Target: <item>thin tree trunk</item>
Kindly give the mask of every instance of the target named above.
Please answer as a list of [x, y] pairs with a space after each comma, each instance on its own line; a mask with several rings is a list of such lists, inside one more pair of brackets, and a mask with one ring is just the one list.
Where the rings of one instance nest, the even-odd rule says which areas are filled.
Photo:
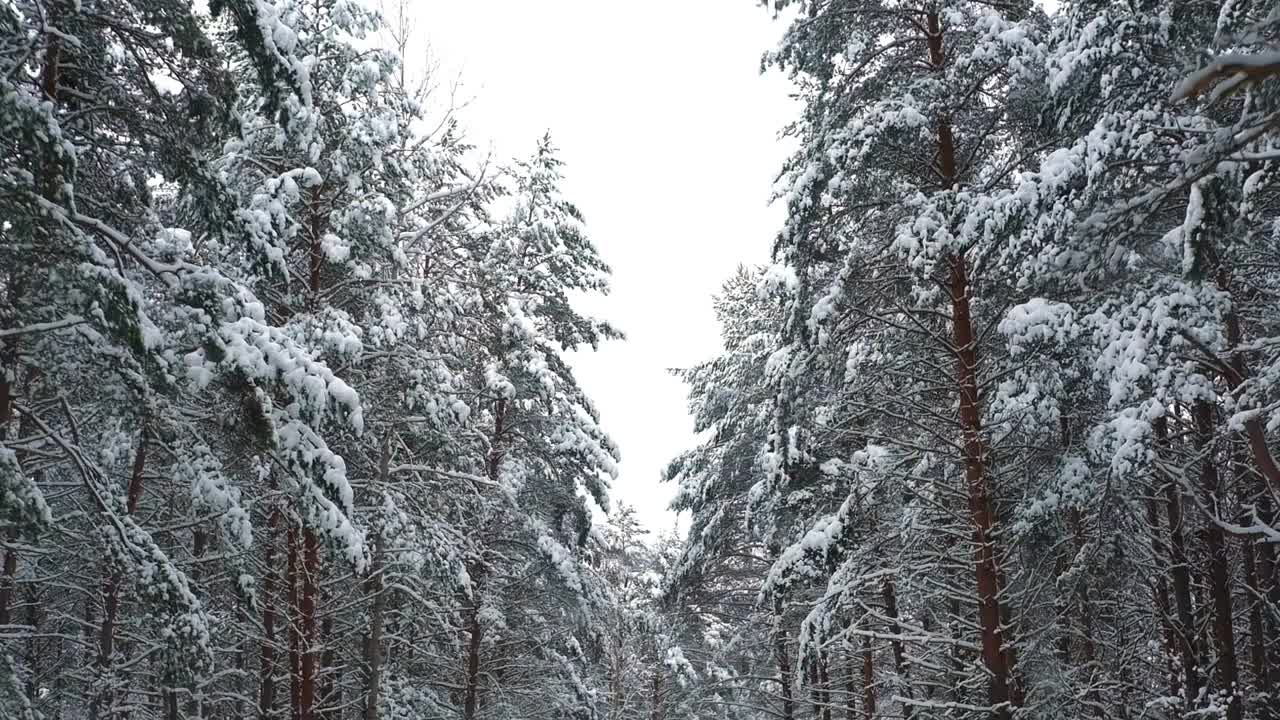
[[845, 646], [845, 708], [844, 716], [845, 720], [857, 720], [858, 714], [857, 706], [858, 690], [857, 684], [858, 672], [858, 658], [851, 640], [846, 637]]
[[[7, 430], [12, 418], [13, 396], [14, 392], [9, 378], [18, 376], [16, 340], [3, 341], [0, 345], [0, 442], [7, 440]], [[3, 568], [0, 577], [0, 626], [8, 626], [11, 622], [10, 608], [15, 590], [18, 555], [15, 545], [18, 539], [17, 529], [11, 529], [6, 533], [8, 542], [3, 555]]]
[[664, 714], [662, 710], [663, 694], [663, 679], [661, 671], [661, 664], [653, 671], [652, 682], [652, 694], [650, 720], [662, 720]]
[[808, 678], [812, 708], [812, 716], [814, 720], [821, 720], [822, 716], [822, 710], [821, 691], [818, 664], [817, 658], [812, 658], [808, 664]]
[[822, 720], [832, 720], [831, 694], [831, 681], [829, 673], [829, 654], [824, 651], [819, 651], [818, 660], [818, 665], [820, 696], [822, 707]]
[[268, 720], [272, 713], [275, 693], [275, 634], [276, 614], [274, 605], [277, 580], [276, 557], [275, 549], [279, 519], [279, 512], [274, 510], [269, 514], [265, 559], [265, 568], [261, 597], [263, 609], [263, 623], [264, 633], [261, 650], [258, 709], [260, 720]]
[[468, 637], [466, 667], [466, 681], [464, 701], [464, 720], [475, 720], [478, 705], [480, 674], [482, 634], [483, 630], [479, 617], [479, 595], [477, 592], [476, 605], [468, 614]]
[[297, 529], [291, 526], [287, 531], [287, 563], [286, 582], [288, 590], [288, 605], [289, 609], [288, 620], [290, 680], [290, 712], [291, 720], [300, 720], [301, 696], [301, 642], [298, 619], [300, 615], [299, 608], [299, 544]]
[[775, 658], [779, 671], [783, 705], [782, 720], [794, 720], [795, 716], [794, 705], [794, 699], [792, 694], [793, 682], [793, 675], [787, 645], [787, 634], [783, 624], [784, 619], [780, 601], [775, 603], [775, 619], [776, 625], [774, 646]]
[[1194, 419], [1199, 438], [1198, 447], [1204, 455], [1201, 466], [1201, 480], [1204, 500], [1213, 516], [1205, 529], [1206, 546], [1210, 559], [1208, 573], [1213, 611], [1213, 635], [1217, 658], [1215, 663], [1220, 693], [1228, 694], [1226, 720], [1241, 720], [1242, 714], [1234, 633], [1232, 600], [1227, 552], [1224, 532], [1215, 520], [1220, 517], [1222, 497], [1214, 440], [1214, 407], [1206, 401], [1198, 401], [1194, 407]]
[[[1170, 662], [1168, 682], [1171, 696], [1181, 695], [1181, 680], [1175, 658], [1179, 652], [1179, 645], [1172, 619], [1172, 607], [1167, 578], [1163, 572], [1156, 572], [1153, 590], [1153, 601], [1157, 611], [1162, 630], [1164, 653]], [[1161, 523], [1157, 501], [1153, 498], [1147, 498], [1145, 505], [1153, 558], [1158, 566], [1172, 562], [1159, 537]]]
[[1250, 592], [1249, 612], [1248, 619], [1250, 642], [1249, 648], [1251, 668], [1254, 678], [1255, 687], [1266, 688], [1267, 674], [1266, 645], [1263, 624], [1263, 608], [1261, 599], [1262, 595], [1253, 545], [1247, 538], [1242, 544], [1242, 557], [1246, 586]]
[[[374, 531], [372, 538], [373, 546], [372, 567], [366, 582], [366, 592], [372, 597], [372, 602], [366, 646], [367, 684], [364, 712], [364, 720], [378, 720], [378, 711], [381, 676], [382, 652], [382, 639], [385, 605], [385, 592], [383, 576], [385, 546], [379, 531]], [[379, 480], [384, 486], [389, 480], [390, 444], [389, 439], [383, 445], [379, 466]]]
[[[119, 589], [122, 579], [119, 570], [111, 570], [104, 579], [103, 600], [103, 619], [99, 629], [97, 667], [100, 677], [108, 674], [112, 664], [115, 647], [115, 629], [119, 606]], [[131, 515], [135, 512], [143, 492], [143, 477], [147, 454], [147, 432], [145, 424], [139, 436], [139, 442], [126, 491], [126, 513]], [[114, 689], [109, 686], [96, 694], [91, 704], [91, 717], [99, 717], [104, 710], [113, 707], [115, 699]]]
[[[899, 620], [899, 613], [895, 586], [891, 577], [885, 576], [881, 585], [882, 597], [885, 607], [885, 614], [888, 619], [888, 630], [891, 637], [890, 643], [896, 672], [901, 680], [903, 697], [909, 700], [912, 696], [912, 690], [909, 676], [910, 670], [907, 664], [904, 642], [901, 638], [902, 630]], [[912, 706], [908, 703], [903, 703], [903, 720], [910, 720], [912, 713]]]
[[[317, 689], [315, 701], [316, 716], [325, 720], [331, 720], [334, 716], [334, 709], [342, 706], [341, 685], [336, 682], [336, 676], [332, 669], [335, 665], [334, 647], [332, 643], [327, 643], [319, 657], [316, 672], [316, 683]], [[320, 638], [329, 638], [333, 637], [333, 616], [328, 614], [320, 625]], [[329, 708], [323, 712], [319, 711], [321, 707]]]
[[863, 712], [865, 720], [873, 720], [876, 706], [876, 695], [874, 681], [873, 653], [870, 636], [864, 636], [863, 640], [862, 659], [863, 705]]

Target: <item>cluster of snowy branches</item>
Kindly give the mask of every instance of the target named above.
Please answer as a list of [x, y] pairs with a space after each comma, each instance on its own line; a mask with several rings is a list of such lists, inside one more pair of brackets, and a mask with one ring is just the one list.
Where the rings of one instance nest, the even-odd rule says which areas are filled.
[[791, 19], [781, 45], [765, 59], [793, 78], [804, 110], [788, 131], [799, 145], [778, 183], [789, 212], [768, 268], [741, 271], [717, 299], [725, 350], [718, 358], [683, 372], [704, 443], [675, 459], [669, 471], [693, 526], [667, 582], [708, 639], [693, 706], [708, 717], [797, 718], [1280, 718], [1280, 468], [1275, 457], [1280, 405], [1280, 8], [1269, 0], [1065, 0], [1050, 14], [1032, 0], [778, 0], [769, 4]]
[[616, 607], [606, 573], [607, 535], [591, 532], [592, 504], [605, 508], [618, 454], [564, 360], [563, 352], [619, 336], [609, 325], [574, 311], [573, 297], [607, 290], [608, 269], [587, 237], [579, 212], [559, 193], [560, 164], [548, 139], [527, 159], [500, 166], [478, 157], [459, 135], [452, 115], [402, 63], [412, 30], [403, 7], [391, 23], [352, 0], [0, 0], [0, 718], [78, 718], [592, 718], [600, 712], [594, 661], [603, 641], [594, 621]]

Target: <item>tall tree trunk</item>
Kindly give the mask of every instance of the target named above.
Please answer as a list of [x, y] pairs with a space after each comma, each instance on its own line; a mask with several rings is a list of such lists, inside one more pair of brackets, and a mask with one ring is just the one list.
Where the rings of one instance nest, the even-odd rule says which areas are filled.
[[[332, 670], [335, 666], [335, 649], [333, 643], [326, 643], [322, 652], [319, 656], [316, 672], [317, 691], [315, 700], [316, 716], [325, 720], [334, 720], [334, 709], [342, 707], [342, 685], [337, 680], [336, 673]], [[328, 614], [320, 625], [320, 638], [333, 638], [333, 616]], [[322, 706], [328, 710], [321, 712]]]
[[[0, 442], [7, 440], [7, 430], [12, 418], [13, 396], [14, 392], [11, 379], [18, 375], [16, 340], [0, 341]], [[10, 609], [15, 590], [18, 555], [16, 545], [18, 534], [15, 528], [11, 528], [6, 534], [8, 542], [5, 547], [3, 555], [3, 565], [0, 571], [0, 627], [11, 624]]]
[[287, 560], [286, 581], [288, 597], [288, 625], [290, 681], [290, 720], [300, 720], [301, 696], [301, 643], [299, 623], [299, 543], [297, 529], [291, 525], [287, 531]]
[[788, 647], [786, 630], [784, 624], [784, 616], [780, 601], [775, 601], [774, 611], [775, 615], [774, 646], [775, 661], [779, 671], [783, 706], [782, 713], [782, 720], [795, 720], [794, 701], [792, 692], [794, 682]]
[[874, 680], [873, 654], [870, 636], [863, 636], [862, 658], [863, 708], [864, 720], [873, 720], [876, 706], [876, 696]]
[[384, 549], [381, 541], [375, 537], [372, 569], [366, 585], [367, 591], [372, 597], [366, 652], [368, 672], [364, 714], [365, 720], [378, 720], [378, 712], [381, 674], [382, 651], [381, 647], [385, 607], [385, 591], [382, 578]]
[[268, 720], [274, 707], [276, 662], [275, 657], [275, 635], [276, 613], [274, 606], [278, 572], [276, 566], [277, 558], [275, 552], [279, 519], [279, 512], [274, 510], [269, 514], [265, 558], [265, 570], [261, 595], [262, 607], [263, 636], [260, 659], [258, 711], [260, 720]]
[[652, 688], [650, 720], [663, 720], [663, 678], [660, 663], [654, 670], [652, 676]]
[[808, 661], [808, 679], [812, 709], [812, 714], [813, 720], [821, 720], [822, 716], [822, 711], [821, 690], [818, 665], [818, 661], [816, 657]]
[[[1271, 719], [1280, 718], [1280, 569], [1274, 545], [1268, 542], [1260, 542], [1255, 545], [1259, 577], [1258, 589], [1260, 593], [1259, 604], [1264, 607], [1263, 624], [1264, 642], [1267, 646], [1265, 686], [1269, 693], [1268, 712]], [[1260, 519], [1272, 527], [1277, 527], [1277, 519], [1271, 495], [1258, 475], [1253, 473], [1255, 481], [1255, 507]]]
[[[1155, 575], [1155, 582], [1153, 588], [1153, 600], [1162, 630], [1163, 652], [1170, 662], [1168, 680], [1171, 695], [1175, 697], [1181, 695], [1181, 681], [1176, 660], [1179, 652], [1179, 644], [1172, 618], [1172, 607], [1167, 578], [1163, 571], [1157, 571]], [[1158, 566], [1171, 564], [1170, 556], [1160, 539], [1161, 523], [1157, 502], [1154, 498], [1148, 497], [1145, 504], [1153, 558]]]
[[857, 720], [858, 714], [857, 704], [858, 692], [857, 682], [858, 678], [858, 667], [859, 661], [857, 652], [850, 639], [846, 638], [845, 645], [845, 697], [844, 720]]
[[[119, 606], [119, 587], [122, 581], [121, 572], [111, 569], [103, 580], [103, 619], [99, 628], [97, 668], [100, 677], [105, 677], [110, 673], [115, 649], [115, 629]], [[131, 515], [135, 512], [143, 492], [143, 477], [147, 454], [147, 432], [145, 424], [139, 435], [139, 442], [126, 491], [126, 513]], [[115, 703], [114, 680], [108, 680], [108, 686], [96, 694], [91, 704], [91, 717], [100, 717], [104, 709], [109, 710]]]
[[831, 681], [829, 671], [829, 653], [825, 651], [820, 651], [817, 659], [818, 665], [819, 684], [820, 692], [820, 698], [822, 709], [822, 720], [832, 720], [831, 693]]
[[[366, 645], [367, 682], [364, 712], [364, 720], [378, 720], [378, 714], [382, 658], [382, 639], [385, 608], [385, 590], [383, 577], [385, 545], [381, 535], [381, 528], [377, 528], [373, 534], [373, 551], [371, 571], [365, 583], [366, 592], [372, 599]], [[384, 487], [389, 482], [390, 444], [389, 438], [383, 445], [379, 465], [379, 481]]]
[[[901, 627], [895, 586], [891, 577], [885, 575], [881, 584], [882, 597], [885, 607], [885, 614], [888, 619], [888, 630], [891, 636], [890, 643], [896, 672], [901, 680], [903, 697], [910, 701], [912, 694], [912, 689], [909, 676], [910, 672], [907, 662]], [[906, 701], [903, 705], [903, 720], [909, 720], [912, 716], [912, 706]]]
[[302, 585], [299, 605], [302, 634], [301, 676], [300, 680], [298, 720], [314, 720], [316, 699], [320, 639], [316, 619], [320, 563], [318, 538], [309, 527], [302, 530], [303, 544], [303, 558]]
[[[1094, 611], [1089, 591], [1090, 581], [1087, 577], [1077, 583], [1076, 594], [1077, 611], [1081, 640], [1081, 663], [1091, 667], [1096, 657], [1096, 646], [1093, 627]], [[1068, 510], [1068, 520], [1077, 554], [1085, 548], [1086, 540], [1083, 515], [1076, 507]], [[1095, 713], [1100, 714], [1105, 710], [1099, 698], [1096, 684], [1091, 683], [1087, 696]]]
[[[1176, 612], [1174, 624], [1182, 667], [1184, 700], [1188, 710], [1195, 707], [1201, 686], [1200, 682], [1195, 618], [1193, 609], [1190, 573], [1184, 533], [1183, 504], [1182, 495], [1176, 478], [1166, 478], [1164, 490], [1169, 528], [1169, 545], [1174, 601]], [[1154, 420], [1153, 427], [1157, 449], [1166, 448], [1168, 443], [1168, 423], [1165, 417]]]
[[1213, 634], [1216, 653], [1216, 666], [1219, 692], [1228, 694], [1226, 720], [1240, 720], [1242, 716], [1233, 623], [1233, 608], [1227, 552], [1224, 531], [1215, 521], [1221, 514], [1222, 495], [1215, 448], [1215, 407], [1206, 401], [1195, 402], [1193, 413], [1198, 437], [1198, 448], [1203, 455], [1200, 472], [1204, 501], [1213, 515], [1205, 529], [1206, 548], [1210, 557], [1208, 573], [1213, 612]]
[[[956, 388], [959, 400], [959, 421], [962, 433], [966, 484], [975, 555], [974, 559], [981, 655], [990, 676], [988, 699], [992, 706], [999, 706], [1000, 716], [1009, 716], [1011, 707], [1020, 703], [1012, 671], [1017, 662], [1013, 647], [1002, 634], [1002, 620], [1007, 614], [1001, 603], [1000, 572], [993, 532], [994, 519], [981, 417], [981, 402], [978, 390], [978, 353], [971, 308], [969, 268], [965, 257], [957, 254], [947, 258], [951, 307], [952, 340], [956, 363]], [[952, 189], [957, 181], [956, 145], [950, 119], [944, 116], [936, 118], [937, 164], [945, 189]], [[940, 73], [945, 65], [943, 30], [938, 12], [931, 10], [926, 15], [928, 60], [931, 67]]]
[[475, 607], [468, 613], [468, 638], [465, 673], [464, 720], [475, 720], [478, 705], [480, 676], [482, 634], [483, 630], [479, 615], [480, 607], [479, 592], [476, 593]]
[[[1280, 620], [1275, 615], [1280, 612], [1280, 581], [1276, 549], [1273, 543], [1261, 542], [1254, 549], [1257, 559], [1258, 591], [1271, 611], [1263, 613], [1262, 624], [1263, 644], [1270, 649], [1262, 660], [1266, 666], [1264, 686], [1269, 688], [1271, 697], [1267, 709], [1270, 717], [1280, 717]], [[1251, 475], [1255, 510], [1259, 521], [1270, 527], [1277, 527], [1278, 519], [1272, 499], [1280, 496], [1280, 468], [1269, 446], [1261, 417], [1253, 415], [1244, 424], [1244, 436], [1257, 472]], [[1217, 264], [1216, 283], [1231, 299], [1231, 310], [1224, 315], [1224, 328], [1228, 345], [1231, 349], [1229, 364], [1232, 371], [1226, 378], [1231, 391], [1237, 391], [1250, 376], [1251, 372], [1242, 347], [1244, 334], [1239, 315], [1235, 310], [1235, 299], [1228, 270], [1211, 246], [1212, 260]]]
[[1248, 621], [1250, 641], [1249, 651], [1251, 668], [1254, 678], [1254, 687], [1265, 688], [1267, 681], [1266, 645], [1264, 631], [1262, 594], [1253, 544], [1246, 538], [1241, 547], [1246, 586], [1250, 592]]

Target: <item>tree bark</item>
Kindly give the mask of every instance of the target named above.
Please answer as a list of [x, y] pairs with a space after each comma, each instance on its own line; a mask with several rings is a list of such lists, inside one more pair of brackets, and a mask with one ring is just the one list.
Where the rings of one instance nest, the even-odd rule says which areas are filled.
[[828, 664], [829, 654], [824, 651], [819, 651], [817, 660], [818, 664], [820, 699], [822, 710], [822, 720], [832, 720], [831, 695], [831, 684]]
[[1216, 653], [1216, 666], [1219, 692], [1228, 694], [1226, 720], [1241, 720], [1242, 714], [1233, 622], [1233, 608], [1227, 552], [1224, 532], [1216, 520], [1220, 517], [1222, 498], [1215, 448], [1215, 408], [1208, 401], [1195, 402], [1193, 413], [1198, 437], [1198, 445], [1203, 456], [1200, 473], [1204, 501], [1213, 515], [1205, 529], [1205, 542], [1209, 557], [1208, 575], [1213, 611], [1213, 635]]
[[477, 592], [475, 607], [468, 613], [468, 637], [466, 667], [466, 681], [464, 701], [464, 720], [475, 720], [476, 714], [478, 708], [482, 635], [483, 629], [479, 618], [480, 602]]
[[[978, 353], [970, 303], [970, 283], [968, 263], [961, 254], [949, 256], [946, 262], [950, 290], [953, 351], [956, 356], [956, 389], [959, 399], [959, 419], [963, 440], [963, 453], [970, 519], [972, 525], [975, 556], [974, 560], [981, 654], [982, 660], [991, 677], [987, 698], [1003, 717], [1010, 715], [1010, 707], [1019, 704], [1013, 675], [1016, 659], [1012, 645], [1002, 635], [1002, 617], [1007, 614], [1001, 605], [1000, 573], [993, 534], [994, 522], [978, 388]], [[943, 189], [952, 190], [957, 180], [956, 144], [949, 117], [936, 118], [937, 168], [943, 180]], [[926, 13], [928, 62], [936, 72], [945, 67], [942, 25], [937, 11], [930, 11]]]
[[662, 706], [663, 700], [663, 678], [660, 664], [653, 670], [652, 681], [652, 692], [650, 720], [662, 720], [664, 715]]
[[275, 693], [275, 634], [276, 612], [273, 604], [277, 581], [276, 558], [275, 549], [279, 519], [278, 511], [273, 510], [269, 516], [265, 558], [265, 570], [261, 596], [263, 607], [263, 621], [264, 635], [261, 647], [258, 710], [260, 720], [268, 720], [272, 713]]
[[301, 642], [299, 630], [299, 574], [298, 565], [299, 545], [297, 529], [291, 526], [287, 532], [287, 561], [286, 582], [288, 590], [288, 620], [290, 683], [290, 720], [300, 720], [301, 696]]
[[[1181, 685], [1176, 658], [1179, 652], [1179, 643], [1172, 619], [1172, 606], [1167, 579], [1164, 572], [1156, 572], [1153, 590], [1153, 602], [1157, 611], [1162, 630], [1164, 652], [1170, 663], [1168, 680], [1171, 696], [1181, 695]], [[1153, 558], [1158, 565], [1172, 563], [1171, 559], [1159, 537], [1161, 522], [1157, 501], [1153, 498], [1148, 498], [1145, 504]]]
[[301, 670], [298, 720], [315, 720], [316, 690], [320, 641], [316, 619], [319, 572], [320, 572], [319, 539], [309, 527], [302, 530], [303, 542], [303, 569], [299, 608], [302, 628]]
[[[1263, 613], [1262, 624], [1263, 643], [1269, 650], [1262, 659], [1265, 670], [1259, 680], [1261, 685], [1270, 689], [1272, 695], [1267, 708], [1271, 717], [1280, 717], [1280, 657], [1280, 623], [1275, 616], [1280, 610], [1280, 579], [1277, 575], [1277, 558], [1274, 544], [1262, 541], [1254, 549], [1257, 557], [1258, 591], [1272, 611]], [[1262, 419], [1254, 415], [1244, 423], [1244, 436], [1257, 471], [1251, 484], [1255, 510], [1259, 520], [1270, 527], [1276, 527], [1278, 519], [1272, 499], [1280, 496], [1280, 468], [1268, 444]], [[1228, 270], [1214, 251], [1212, 259], [1217, 264], [1216, 281], [1219, 289], [1226, 293], [1231, 300], [1231, 309], [1224, 315], [1224, 328], [1230, 352], [1229, 365], [1232, 371], [1225, 377], [1232, 392], [1238, 390], [1251, 374], [1245, 353], [1240, 349], [1244, 339], [1244, 332], [1237, 312]]]
[[[1168, 479], [1164, 484], [1164, 490], [1169, 527], [1169, 543], [1175, 612], [1174, 627], [1178, 642], [1184, 680], [1182, 688], [1187, 709], [1195, 708], [1200, 689], [1197, 645], [1195, 635], [1196, 625], [1191, 594], [1191, 583], [1184, 531], [1182, 497], [1175, 479]], [[1166, 418], [1162, 417], [1154, 421], [1153, 428], [1158, 449], [1167, 446], [1168, 423]]]
[[[100, 678], [109, 672], [113, 660], [115, 645], [115, 627], [119, 606], [119, 589], [122, 579], [119, 570], [110, 570], [104, 579], [103, 588], [103, 618], [99, 630], [97, 666]], [[143, 477], [147, 454], [147, 432], [145, 424], [139, 436], [139, 442], [126, 491], [126, 514], [133, 515], [143, 494]], [[92, 717], [99, 717], [103, 710], [111, 708], [115, 699], [112, 687], [107, 687], [94, 696], [90, 709]]]
[[[899, 613], [895, 586], [892, 579], [886, 576], [881, 583], [882, 597], [885, 607], [885, 614], [888, 619], [888, 630], [891, 637], [890, 643], [896, 672], [901, 680], [903, 697], [909, 700], [913, 694], [909, 677], [910, 669], [907, 664], [904, 643], [901, 638], [902, 630], [899, 620]], [[912, 706], [907, 703], [903, 703], [903, 720], [909, 720], [912, 716]]]
[[[862, 661], [863, 705], [863, 712], [865, 720], [873, 720], [876, 706], [876, 695], [874, 683], [874, 672], [871, 639], [868, 635], [863, 638]], [[904, 711], [904, 715], [909, 714]]]
[[779, 670], [783, 706], [782, 713], [782, 720], [795, 720], [794, 702], [792, 691], [794, 682], [787, 644], [787, 634], [783, 624], [784, 618], [780, 602], [775, 602], [775, 619], [776, 623], [774, 645], [775, 660]]
[[[374, 544], [371, 571], [365, 583], [366, 592], [372, 597], [372, 603], [366, 645], [367, 683], [364, 712], [364, 720], [378, 720], [378, 713], [381, 673], [382, 650], [381, 646], [385, 606], [385, 592], [383, 576], [385, 546], [379, 532], [374, 532], [373, 537]], [[379, 467], [379, 479], [384, 485], [389, 479], [390, 445], [384, 442]]]

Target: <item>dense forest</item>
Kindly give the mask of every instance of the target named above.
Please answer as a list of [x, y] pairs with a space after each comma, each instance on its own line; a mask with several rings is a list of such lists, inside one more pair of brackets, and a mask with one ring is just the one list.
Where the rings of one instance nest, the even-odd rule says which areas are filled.
[[610, 271], [563, 187], [562, 164], [550, 136], [515, 159], [481, 154], [414, 55], [413, 3], [384, 7], [344, 0], [0, 0], [0, 718], [19, 720], [242, 718], [306, 720], [854, 720], [1152, 718], [1280, 719], [1280, 7], [1274, 0], [771, 0], [781, 40], [762, 62], [792, 80], [800, 114], [782, 133], [796, 148], [775, 185], [786, 215], [766, 267], [742, 267], [715, 299], [723, 353], [680, 373], [698, 434], [666, 470], [688, 533], [655, 536], [609, 495], [621, 455], [566, 359], [623, 333], [580, 309], [582, 298], [608, 291]]

